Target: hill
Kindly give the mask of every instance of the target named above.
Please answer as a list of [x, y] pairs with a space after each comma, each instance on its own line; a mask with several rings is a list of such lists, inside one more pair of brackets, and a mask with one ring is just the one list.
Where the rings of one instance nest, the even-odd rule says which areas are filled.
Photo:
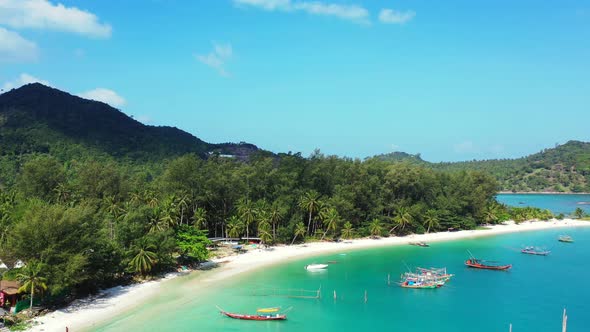
[[514, 159], [500, 159], [476, 161], [432, 163], [422, 160], [419, 154], [415, 155], [397, 152], [392, 154], [380, 155], [373, 157], [376, 159], [393, 162], [406, 162], [420, 164], [437, 170], [448, 171], [476, 170], [486, 172], [494, 176], [498, 181], [503, 191], [522, 192], [590, 192], [590, 142], [570, 141], [564, 144], [525, 157]]
[[119, 159], [138, 161], [155, 161], [175, 157], [189, 153], [194, 153], [204, 158], [213, 153], [234, 155], [241, 160], [260, 150], [254, 145], [244, 143], [236, 144], [229, 143], [217, 144], [207, 143], [188, 133], [174, 127], [144, 125], [105, 103], [84, 99], [38, 83], [23, 86], [0, 95], [0, 155], [18, 155], [36, 153], [51, 153], [66, 161], [82, 153], [103, 154]]

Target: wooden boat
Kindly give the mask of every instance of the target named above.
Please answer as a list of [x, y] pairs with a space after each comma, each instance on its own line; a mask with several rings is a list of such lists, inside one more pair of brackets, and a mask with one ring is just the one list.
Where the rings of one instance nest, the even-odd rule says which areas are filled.
[[429, 245], [427, 243], [423, 242], [419, 241], [421, 242], [410, 242], [409, 244], [411, 245], [423, 247], [429, 247]]
[[574, 241], [572, 237], [568, 235], [561, 235], [558, 237], [558, 241], [568, 243], [573, 243]]
[[493, 265], [487, 264], [488, 262], [474, 258], [471, 258], [466, 261], [465, 260], [465, 265], [472, 268], [484, 269], [493, 270], [507, 270], [511, 268], [512, 266], [511, 264], [505, 265]]
[[543, 250], [539, 248], [531, 246], [528, 246], [521, 250], [521, 253], [525, 254], [536, 255], [546, 256], [551, 252], [547, 250]]
[[454, 274], [448, 274], [446, 268], [428, 268], [430, 269], [425, 268], [417, 267], [417, 270], [421, 275], [426, 276], [432, 276], [436, 279], [445, 282], [445, 283], [449, 281], [454, 275]]
[[305, 268], [307, 270], [320, 270], [325, 269], [329, 266], [326, 264], [308, 264], [310, 265], [306, 265]]
[[226, 316], [235, 319], [245, 320], [264, 321], [275, 321], [286, 320], [287, 316], [284, 314], [256, 314], [252, 315], [248, 314], [239, 314], [227, 312], [222, 309], [218, 307], [221, 313]]
[[400, 286], [404, 288], [421, 289], [433, 289], [442, 287], [443, 284], [435, 282], [425, 282], [427, 283], [421, 282], [416, 282], [409, 280], [407, 280], [400, 283]]

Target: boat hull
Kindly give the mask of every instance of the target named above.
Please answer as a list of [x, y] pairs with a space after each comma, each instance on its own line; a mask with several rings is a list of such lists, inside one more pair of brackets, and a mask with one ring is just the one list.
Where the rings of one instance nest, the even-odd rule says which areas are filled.
[[540, 251], [542, 252], [533, 251], [521, 250], [521, 253], [525, 254], [534, 255], [546, 256], [551, 252], [549, 251]]
[[507, 265], [502, 265], [498, 266], [492, 265], [487, 265], [479, 263], [472, 262], [471, 260], [466, 260], [465, 265], [471, 268], [483, 269], [492, 270], [507, 270], [511, 268], [512, 266], [511, 264]]
[[277, 321], [286, 320], [286, 315], [277, 314], [275, 315], [256, 315], [238, 314], [226, 312], [222, 311], [221, 313], [226, 316], [235, 319], [243, 320], [264, 321]]

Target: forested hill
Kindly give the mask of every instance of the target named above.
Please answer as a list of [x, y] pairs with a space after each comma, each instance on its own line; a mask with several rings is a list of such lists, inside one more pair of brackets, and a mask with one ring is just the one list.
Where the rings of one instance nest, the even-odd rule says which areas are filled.
[[496, 177], [502, 189], [506, 191], [563, 192], [590, 192], [590, 142], [570, 141], [564, 144], [524, 157], [516, 159], [501, 159], [477, 161], [433, 163], [422, 160], [419, 154], [414, 155], [397, 152], [392, 154], [379, 155], [374, 158], [386, 161], [397, 162], [403, 161], [418, 164], [440, 170], [448, 171], [477, 170], [486, 172]]
[[105, 103], [84, 99], [38, 83], [33, 83], [0, 95], [0, 155], [19, 155], [33, 153], [49, 153], [65, 160], [76, 157], [81, 153], [98, 154], [102, 153], [114, 157], [142, 161], [157, 161], [190, 153], [205, 157], [211, 152], [235, 155], [239, 158], [247, 158], [249, 154], [259, 150], [255, 145], [243, 143], [239, 144], [213, 144], [205, 142], [188, 133], [173, 127], [148, 126], [137, 121]]

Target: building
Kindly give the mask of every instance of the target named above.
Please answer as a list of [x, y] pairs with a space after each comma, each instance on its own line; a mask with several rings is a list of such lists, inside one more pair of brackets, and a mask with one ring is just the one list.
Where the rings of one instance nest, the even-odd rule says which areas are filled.
[[19, 298], [18, 290], [22, 285], [17, 281], [0, 280], [0, 307], [4, 307], [6, 304], [10, 303], [11, 306], [14, 306], [17, 302]]

